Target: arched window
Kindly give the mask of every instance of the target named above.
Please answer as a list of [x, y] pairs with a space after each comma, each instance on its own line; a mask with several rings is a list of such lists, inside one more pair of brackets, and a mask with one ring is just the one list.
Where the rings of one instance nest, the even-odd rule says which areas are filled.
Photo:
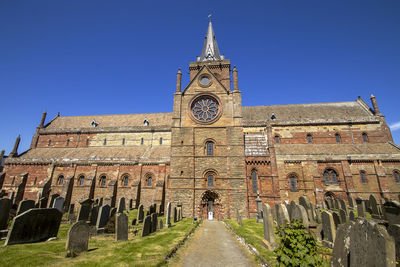
[[360, 176], [362, 184], [363, 183], [367, 183], [366, 175], [365, 171], [360, 171]]
[[160, 137], [159, 142], [160, 145], [162, 145], [163, 141], [163, 139], [164, 138]]
[[310, 145], [312, 142], [312, 135], [311, 134], [307, 134], [307, 141]]
[[325, 180], [325, 184], [327, 185], [332, 184], [337, 184], [338, 182], [337, 177], [337, 173], [332, 169], [326, 169], [323, 175]]
[[252, 186], [253, 193], [257, 193], [258, 189], [257, 173], [257, 171], [256, 170], [252, 170], [251, 174]]
[[101, 175], [99, 181], [100, 179], [100, 185], [101, 187], [105, 187], [106, 185], [106, 176], [105, 175]]
[[213, 187], [214, 185], [214, 175], [211, 173], [210, 172], [207, 176], [207, 182], [209, 187]]
[[290, 188], [291, 191], [296, 191], [297, 189], [297, 184], [296, 177], [293, 175], [292, 174], [289, 178]]
[[129, 182], [129, 176], [126, 174], [122, 176], [122, 182], [124, 187], [127, 187]]
[[150, 175], [148, 175], [146, 179], [146, 185], [149, 187], [153, 186], [152, 185], [152, 176]]
[[70, 143], [70, 140], [68, 138], [66, 141], [66, 146], [68, 147]]
[[366, 133], [363, 133], [362, 136], [363, 142], [366, 143], [368, 142], [368, 137]]
[[393, 173], [394, 179], [396, 183], [400, 183], [400, 175], [398, 171], [394, 171]]
[[275, 143], [278, 144], [279, 144], [279, 140], [280, 142], [279, 137], [280, 136], [276, 136], [274, 137], [275, 139]]
[[64, 176], [63, 175], [59, 175], [57, 180], [58, 184], [58, 185], [62, 185], [64, 180]]
[[341, 143], [341, 138], [339, 134], [337, 133], [336, 132], [335, 136], [337, 144]]
[[207, 143], [206, 141], [206, 152], [207, 156], [213, 156], [214, 152], [214, 143], [212, 141], [208, 141]]
[[80, 185], [80, 186], [84, 185], [84, 181], [85, 179], [84, 175], [80, 175], [78, 178], [78, 185]]

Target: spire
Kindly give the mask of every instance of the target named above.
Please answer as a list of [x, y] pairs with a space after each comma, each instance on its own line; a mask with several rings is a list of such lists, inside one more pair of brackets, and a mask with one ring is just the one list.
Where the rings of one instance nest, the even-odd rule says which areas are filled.
[[210, 19], [208, 28], [203, 47], [202, 52], [200, 58], [198, 58], [198, 61], [209, 61], [222, 60], [223, 56], [220, 55], [215, 35], [212, 25], [211, 19]]

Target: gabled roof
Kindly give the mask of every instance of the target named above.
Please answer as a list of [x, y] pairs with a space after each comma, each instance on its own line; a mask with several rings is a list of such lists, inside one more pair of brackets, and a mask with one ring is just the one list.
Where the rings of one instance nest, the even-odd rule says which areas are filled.
[[208, 67], [209, 66], [203, 65], [192, 80], [189, 83], [182, 92], [183, 95], [187, 90], [193, 83], [193, 82], [197, 80], [198, 76], [202, 74], [200, 73], [204, 70], [202, 69], [207, 69], [208, 73], [209, 74], [213, 77], [224, 90], [228, 93], [229, 93], [229, 91], [219, 80]]

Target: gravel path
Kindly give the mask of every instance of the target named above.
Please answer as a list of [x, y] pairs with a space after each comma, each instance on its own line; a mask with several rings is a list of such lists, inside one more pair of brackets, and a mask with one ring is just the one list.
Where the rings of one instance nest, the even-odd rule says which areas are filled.
[[180, 261], [171, 265], [176, 266], [190, 267], [197, 266], [222, 266], [226, 267], [235, 266], [256, 266], [254, 262], [250, 259], [248, 254], [246, 253], [238, 242], [226, 228], [222, 222], [214, 221], [208, 221], [206, 220], [189, 240], [187, 244], [178, 252], [178, 257]]

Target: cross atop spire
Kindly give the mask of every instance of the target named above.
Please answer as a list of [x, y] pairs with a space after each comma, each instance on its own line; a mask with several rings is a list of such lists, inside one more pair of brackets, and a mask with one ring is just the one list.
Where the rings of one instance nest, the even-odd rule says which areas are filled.
[[222, 60], [223, 56], [220, 55], [215, 35], [212, 25], [211, 18], [211, 13], [208, 17], [210, 19], [207, 32], [204, 43], [201, 55], [198, 59], [197, 61], [209, 61]]

